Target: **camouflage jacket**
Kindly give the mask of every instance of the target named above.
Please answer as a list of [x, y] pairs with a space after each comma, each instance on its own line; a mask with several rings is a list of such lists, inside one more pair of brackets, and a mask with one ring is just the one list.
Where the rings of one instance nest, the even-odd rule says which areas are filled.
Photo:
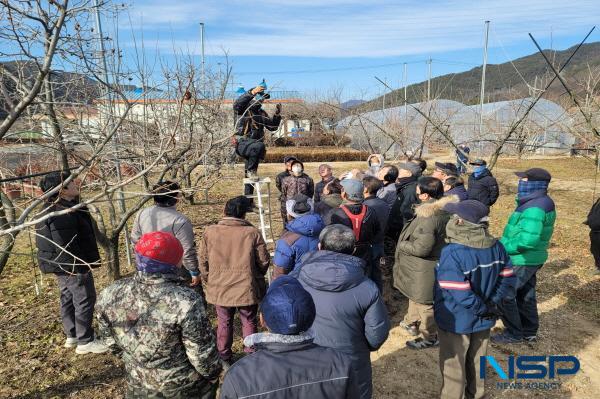
[[221, 369], [213, 332], [201, 296], [190, 288], [180, 284], [175, 276], [152, 273], [138, 272], [136, 276], [118, 281], [103, 290], [96, 305], [96, 313], [99, 324], [99, 336], [109, 342], [114, 339], [111, 348], [115, 353], [119, 352], [124, 362], [127, 375], [129, 397], [163, 397], [168, 398], [187, 397], [194, 393], [210, 387], [209, 381], [218, 377]]

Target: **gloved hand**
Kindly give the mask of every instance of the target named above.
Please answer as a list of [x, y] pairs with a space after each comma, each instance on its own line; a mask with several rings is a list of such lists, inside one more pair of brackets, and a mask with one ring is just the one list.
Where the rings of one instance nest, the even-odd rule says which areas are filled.
[[282, 108], [282, 104], [281, 103], [277, 103], [279, 104], [276, 104], [275, 115], [279, 115], [281, 112]]
[[265, 88], [265, 87], [262, 86], [258, 86], [251, 90], [251, 94], [256, 95], [256, 94], [264, 92]]
[[502, 316], [502, 312], [500, 308], [499, 308], [497, 304], [491, 301], [487, 301], [486, 306], [487, 310], [480, 316], [485, 319], [494, 320], [501, 317]]

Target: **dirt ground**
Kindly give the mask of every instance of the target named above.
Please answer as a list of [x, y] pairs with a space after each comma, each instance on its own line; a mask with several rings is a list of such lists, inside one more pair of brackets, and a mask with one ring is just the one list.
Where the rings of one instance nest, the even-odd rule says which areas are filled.
[[[487, 392], [491, 398], [594, 398], [600, 396], [600, 277], [592, 277], [593, 261], [588, 249], [588, 228], [581, 224], [592, 204], [595, 184], [595, 166], [586, 159], [555, 158], [528, 160], [502, 159], [494, 172], [502, 186], [500, 201], [492, 208], [492, 231], [498, 236], [514, 206], [516, 179], [512, 171], [538, 166], [547, 168], [554, 176], [550, 192], [556, 202], [558, 216], [548, 261], [538, 274], [538, 296], [541, 325], [538, 343], [490, 347], [489, 354], [500, 360], [510, 355], [575, 355], [581, 363], [581, 370], [575, 375], [542, 382], [559, 382], [559, 387], [551, 390], [537, 389], [518, 390], [500, 389], [496, 385], [499, 381], [492, 371], [487, 383]], [[14, 256], [0, 278], [0, 397], [21, 398], [117, 398], [123, 396], [124, 378], [120, 361], [109, 354], [101, 355], [77, 356], [74, 351], [62, 348], [63, 338], [58, 311], [58, 291], [53, 276], [40, 276], [31, 258], [29, 236], [21, 234], [16, 251], [23, 255]], [[406, 312], [407, 301], [392, 290], [389, 280], [384, 293], [393, 325], [389, 338], [380, 350], [372, 354], [374, 398], [432, 398], [437, 396], [441, 382], [438, 365], [438, 349], [412, 351], [405, 346], [405, 341], [411, 338], [397, 325]], [[226, 171], [224, 180], [210, 191], [210, 204], [182, 207], [196, 225], [196, 234], [200, 236], [204, 225], [214, 223], [219, 219], [225, 199], [241, 192], [242, 168]], [[279, 235], [280, 219], [275, 194], [272, 200], [275, 234]], [[281, 165], [261, 165], [261, 174], [273, 177], [280, 171]], [[95, 272], [96, 287], [100, 290], [107, 284], [104, 268]], [[355, 163], [333, 163], [335, 170], [341, 172], [362, 164]], [[306, 170], [316, 178], [317, 163], [307, 163]], [[236, 340], [235, 349], [241, 350], [241, 340]], [[124, 275], [134, 270], [124, 265]], [[40, 294], [36, 295], [36, 283]]]

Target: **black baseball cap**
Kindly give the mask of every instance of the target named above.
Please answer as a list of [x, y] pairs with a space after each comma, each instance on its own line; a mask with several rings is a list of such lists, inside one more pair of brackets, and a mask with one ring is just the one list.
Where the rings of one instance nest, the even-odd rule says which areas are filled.
[[487, 162], [485, 160], [481, 159], [476, 159], [468, 163], [471, 165], [479, 166], [483, 166], [487, 165]]
[[291, 161], [298, 161], [298, 159], [294, 156], [285, 156], [284, 159], [284, 163], [287, 163]]
[[435, 162], [435, 166], [438, 170], [439, 169], [448, 175], [457, 176], [459, 175], [456, 165], [452, 163], [447, 163]]
[[546, 170], [542, 168], [532, 168], [522, 172], [514, 172], [520, 178], [526, 178], [530, 181], [544, 181], [551, 182], [551, 174]]

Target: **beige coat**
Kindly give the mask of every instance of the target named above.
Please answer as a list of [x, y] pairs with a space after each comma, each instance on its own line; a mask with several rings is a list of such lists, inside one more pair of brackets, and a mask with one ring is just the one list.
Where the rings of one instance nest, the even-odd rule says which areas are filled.
[[218, 224], [207, 227], [199, 246], [199, 265], [207, 302], [212, 304], [229, 307], [254, 305], [260, 302], [266, 291], [265, 275], [268, 269], [270, 262], [268, 250], [259, 230], [246, 220], [229, 217], [225, 217]]

